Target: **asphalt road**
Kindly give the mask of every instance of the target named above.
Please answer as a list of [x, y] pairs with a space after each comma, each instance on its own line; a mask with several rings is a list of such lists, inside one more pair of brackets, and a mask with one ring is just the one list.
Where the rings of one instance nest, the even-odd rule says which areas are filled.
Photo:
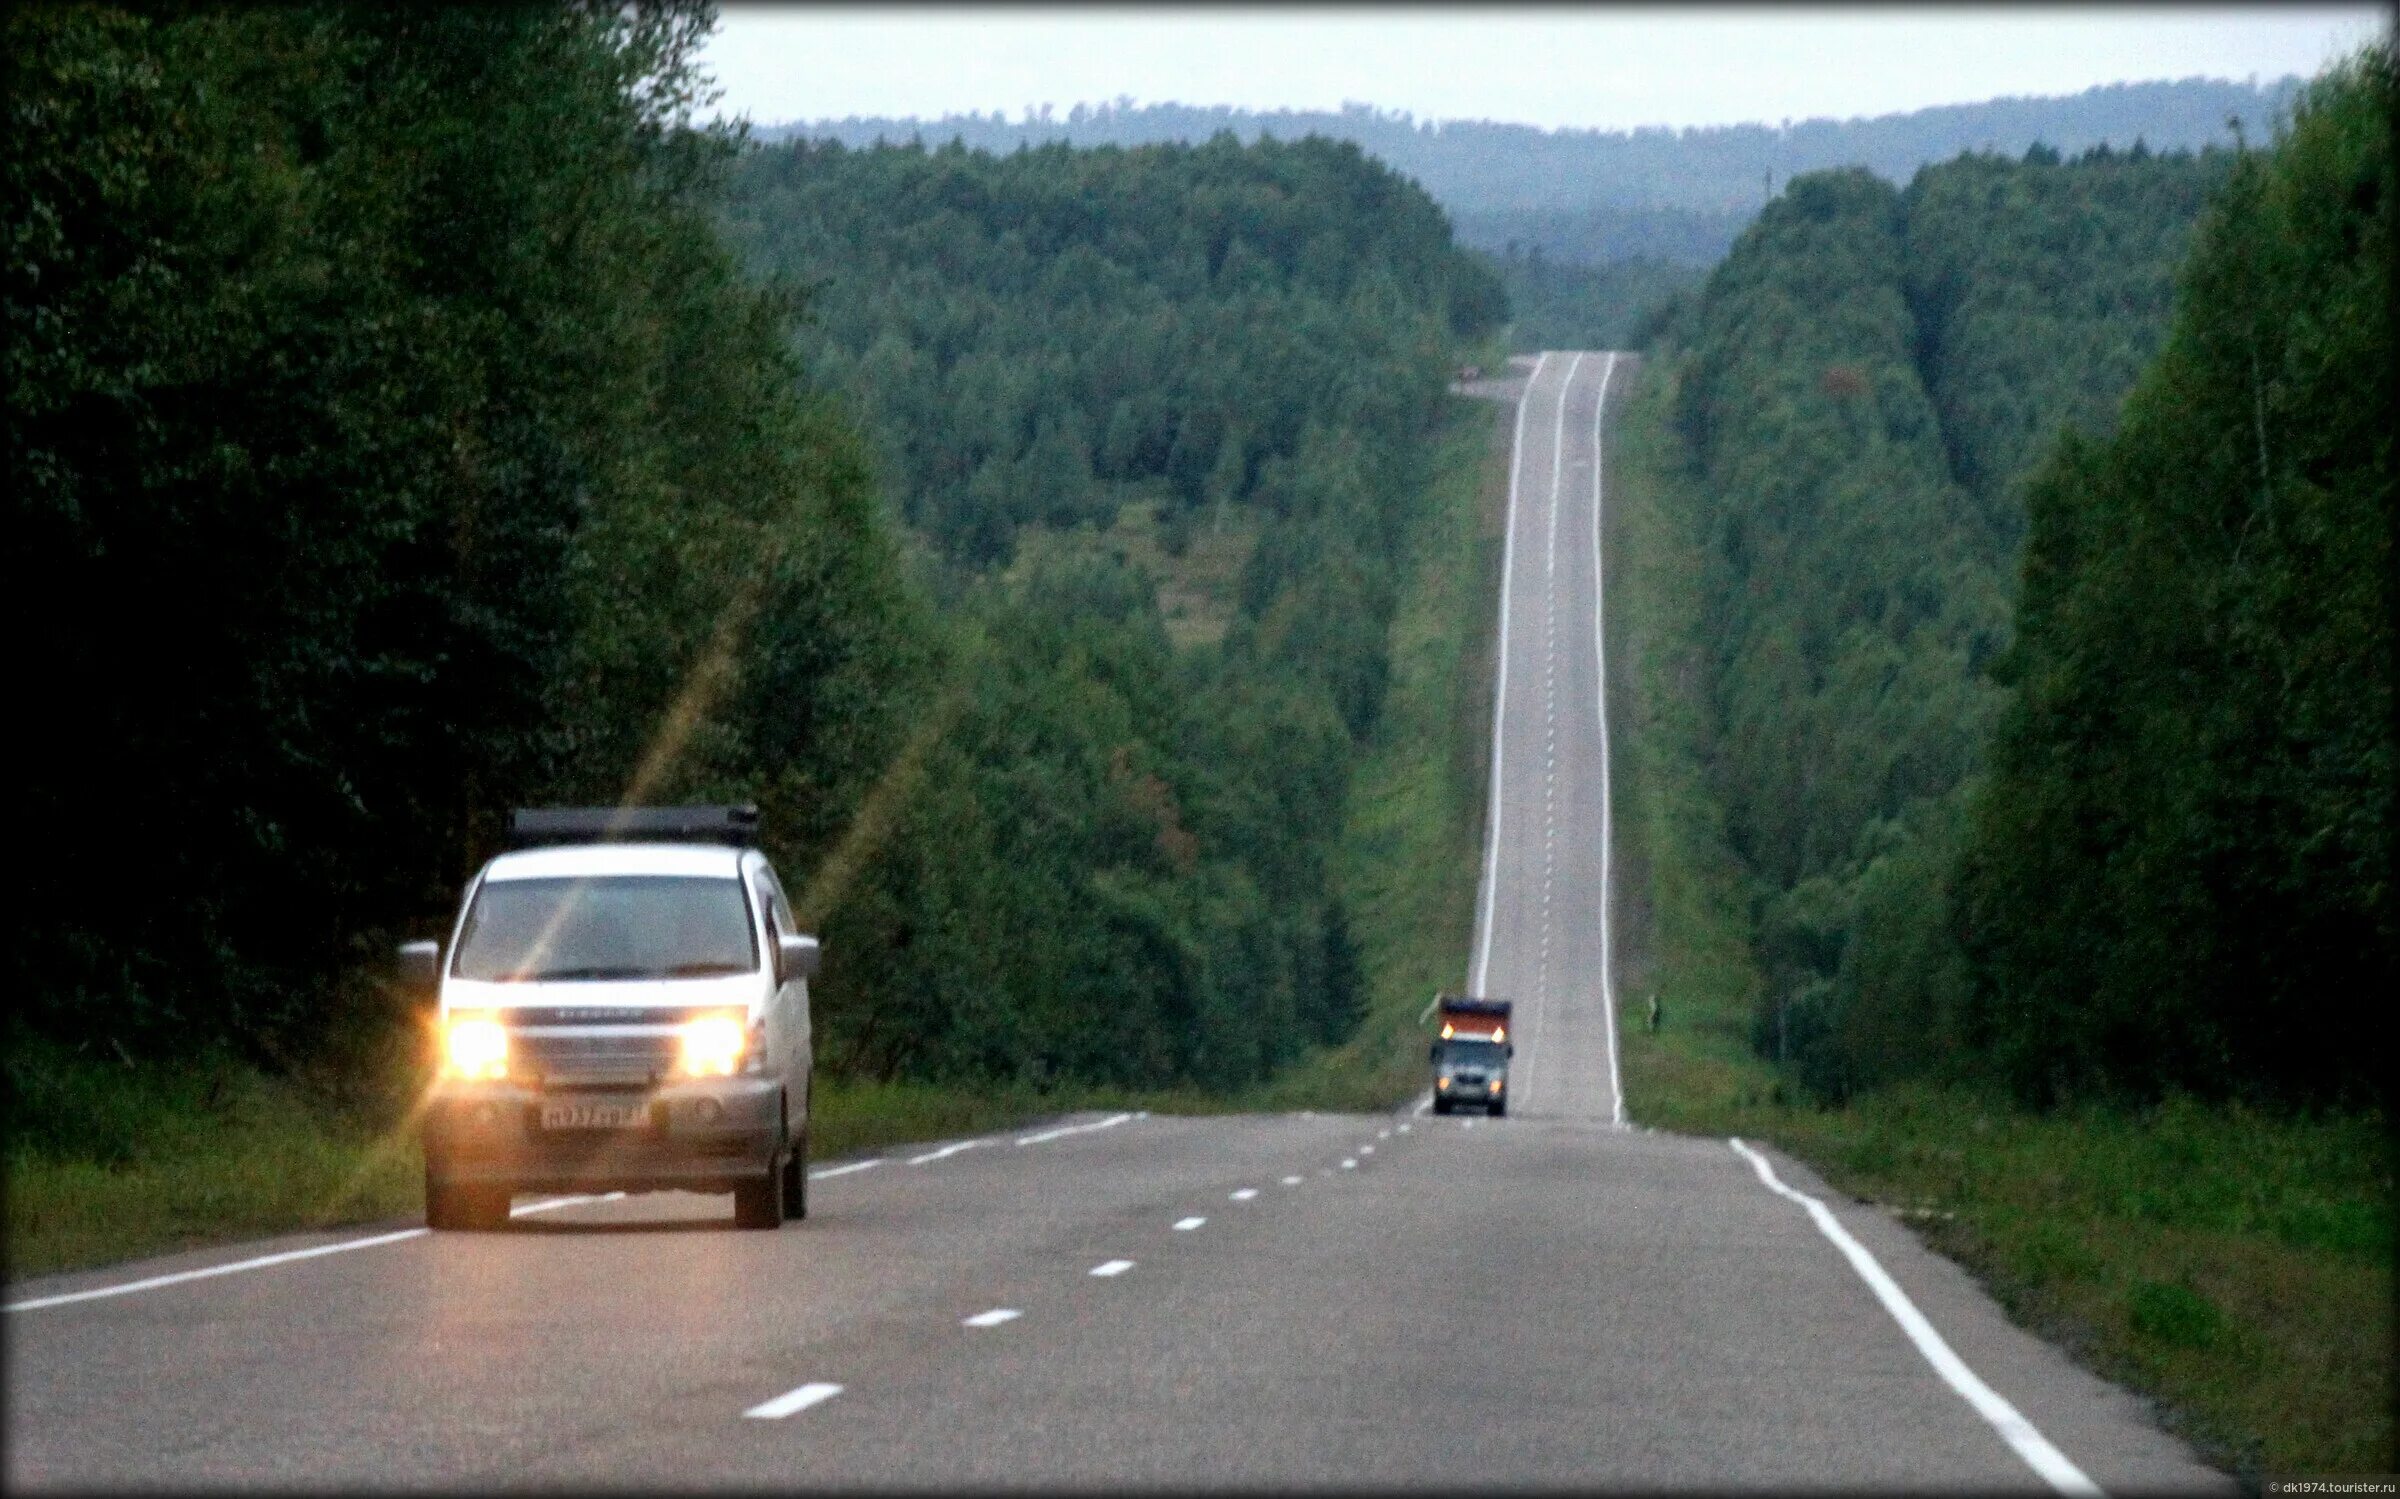
[[731, 1231], [729, 1197], [523, 1200], [509, 1230], [433, 1236], [410, 1224], [236, 1246], [9, 1286], [5, 1324], [9, 1489], [638, 1487], [1600, 1489], [2233, 1490], [2159, 1429], [2141, 1404], [2010, 1325], [1980, 1289], [1887, 1216], [1839, 1197], [1787, 1159], [1618, 1124], [1603, 963], [1604, 747], [1596, 705], [1594, 415], [1636, 373], [1627, 359], [1550, 354], [1527, 382], [1511, 520], [1508, 676], [1499, 714], [1498, 828], [1474, 966], [1521, 1003], [1520, 1097], [1510, 1117], [1086, 1115], [1007, 1135], [929, 1144], [817, 1167], [809, 1220], [772, 1234]]

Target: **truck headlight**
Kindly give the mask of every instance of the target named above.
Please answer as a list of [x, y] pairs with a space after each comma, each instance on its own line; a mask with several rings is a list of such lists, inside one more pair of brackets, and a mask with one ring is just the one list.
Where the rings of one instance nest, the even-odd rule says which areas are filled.
[[1438, 1077], [1436, 1086], [1444, 1091], [1452, 1087], [1453, 1078], [1449, 1075], [1445, 1074]]
[[681, 1032], [681, 1065], [686, 1074], [698, 1076], [729, 1076], [740, 1070], [748, 1050], [749, 1035], [742, 1016], [737, 1013], [718, 1013], [698, 1017], [686, 1023]]
[[1489, 1090], [1494, 1093], [1498, 1093], [1502, 1091], [1504, 1079], [1498, 1076], [1494, 1076], [1489, 1081]]
[[506, 1076], [508, 1043], [506, 1030], [493, 1015], [472, 1013], [451, 1016], [445, 1025], [444, 1052], [448, 1067], [457, 1076], [468, 1079], [501, 1078]]

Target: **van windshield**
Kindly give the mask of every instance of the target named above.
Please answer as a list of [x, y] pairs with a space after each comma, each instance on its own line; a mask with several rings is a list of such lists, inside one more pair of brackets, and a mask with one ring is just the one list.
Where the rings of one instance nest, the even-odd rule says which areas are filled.
[[480, 887], [460, 934], [452, 973], [465, 979], [506, 982], [702, 977], [755, 971], [758, 962], [746, 897], [739, 879], [683, 876], [613, 876], [487, 881]]
[[1485, 1039], [1460, 1037], [1446, 1041], [1444, 1056], [1447, 1065], [1497, 1068], [1505, 1063], [1506, 1055], [1503, 1045]]

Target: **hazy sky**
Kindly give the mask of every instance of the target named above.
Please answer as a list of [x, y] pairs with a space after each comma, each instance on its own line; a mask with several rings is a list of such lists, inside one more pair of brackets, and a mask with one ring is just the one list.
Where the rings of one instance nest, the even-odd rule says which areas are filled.
[[833, 7], [727, 4], [705, 60], [725, 92], [720, 110], [756, 121], [1003, 110], [1014, 120], [1030, 106], [1111, 100], [1329, 109], [1351, 100], [1437, 119], [1473, 118], [1615, 129], [1879, 114], [2008, 95], [2067, 94], [2104, 82], [2197, 76], [2239, 79], [2313, 73], [2387, 24], [2380, 7], [2215, 6], [2058, 8], [1528, 7]]

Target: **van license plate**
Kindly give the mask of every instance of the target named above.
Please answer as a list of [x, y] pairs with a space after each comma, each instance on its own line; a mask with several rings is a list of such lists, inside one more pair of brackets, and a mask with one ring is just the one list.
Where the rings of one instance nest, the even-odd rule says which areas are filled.
[[540, 1124], [545, 1129], [616, 1129], [645, 1127], [649, 1121], [647, 1103], [637, 1101], [617, 1103], [547, 1102], [540, 1107]]

